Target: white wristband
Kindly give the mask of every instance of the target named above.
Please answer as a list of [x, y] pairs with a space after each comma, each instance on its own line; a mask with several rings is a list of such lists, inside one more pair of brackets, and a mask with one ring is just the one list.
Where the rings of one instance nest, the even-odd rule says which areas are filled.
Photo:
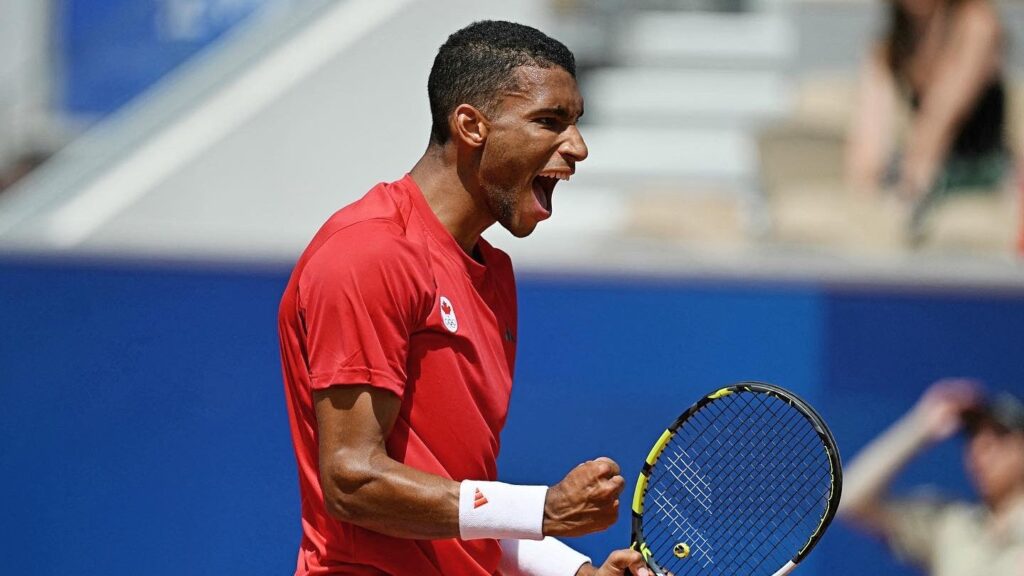
[[521, 486], [495, 482], [464, 480], [460, 486], [459, 520], [460, 536], [462, 540], [485, 539], [517, 539], [540, 540], [544, 537], [542, 532], [545, 500], [548, 486]]
[[502, 557], [499, 567], [500, 573], [506, 576], [575, 576], [582, 565], [592, 562], [590, 558], [574, 550], [555, 538], [547, 537], [540, 541], [508, 540], [501, 540]]

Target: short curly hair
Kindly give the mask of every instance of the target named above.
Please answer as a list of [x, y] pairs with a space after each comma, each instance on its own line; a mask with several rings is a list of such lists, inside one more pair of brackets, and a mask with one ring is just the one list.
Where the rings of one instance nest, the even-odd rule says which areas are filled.
[[452, 34], [440, 48], [433, 62], [428, 81], [428, 95], [432, 118], [431, 141], [442, 145], [450, 139], [448, 117], [459, 104], [467, 103], [487, 111], [498, 102], [502, 94], [514, 88], [516, 81], [515, 69], [522, 66], [535, 66], [543, 68], [560, 67], [575, 78], [576, 73], [574, 56], [570, 50], [560, 42], [531, 27], [511, 22], [486, 20], [474, 23]]

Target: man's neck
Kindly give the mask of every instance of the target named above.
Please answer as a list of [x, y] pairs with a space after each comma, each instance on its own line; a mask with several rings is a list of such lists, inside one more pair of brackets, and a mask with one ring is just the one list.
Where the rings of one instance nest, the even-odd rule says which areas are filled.
[[431, 144], [409, 173], [422, 192], [428, 204], [443, 225], [467, 254], [473, 256], [476, 245], [482, 232], [493, 223], [482, 200], [482, 196], [476, 188], [475, 180], [471, 182], [467, 173], [472, 171], [460, 169], [454, 145], [450, 144], [443, 146]]
[[1016, 518], [1024, 518], [1024, 485], [1007, 496], [991, 507], [992, 521], [992, 526], [998, 531], [1002, 531], [1006, 529], [1015, 522], [1023, 521]]

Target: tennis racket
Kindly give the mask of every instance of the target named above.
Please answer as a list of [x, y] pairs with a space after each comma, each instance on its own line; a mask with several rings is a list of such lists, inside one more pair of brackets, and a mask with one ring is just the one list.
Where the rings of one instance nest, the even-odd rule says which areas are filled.
[[840, 500], [842, 481], [840, 457], [833, 436], [822, 419], [808, 404], [787, 390], [766, 383], [744, 382], [712, 392], [690, 407], [661, 435], [647, 457], [636, 486], [632, 507], [632, 548], [641, 552], [650, 567], [659, 575], [782, 576], [793, 570], [818, 542], [834, 516]]

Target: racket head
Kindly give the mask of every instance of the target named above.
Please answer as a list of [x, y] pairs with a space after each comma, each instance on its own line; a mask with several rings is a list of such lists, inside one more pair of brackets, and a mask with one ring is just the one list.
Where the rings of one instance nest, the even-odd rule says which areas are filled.
[[841, 460], [833, 435], [816, 410], [789, 390], [764, 382], [743, 382], [711, 392], [685, 411], [666, 429], [650, 451], [637, 481], [632, 506], [632, 543], [657, 573], [678, 576], [732, 574], [769, 575], [788, 572], [814, 548], [835, 515], [841, 495], [842, 480]]

